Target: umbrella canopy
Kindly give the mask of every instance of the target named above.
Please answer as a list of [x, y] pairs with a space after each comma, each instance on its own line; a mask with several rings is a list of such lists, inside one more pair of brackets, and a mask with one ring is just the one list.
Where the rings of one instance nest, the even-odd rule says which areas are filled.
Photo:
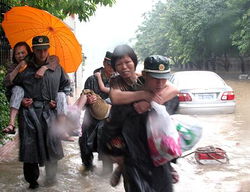
[[31, 46], [33, 37], [43, 35], [48, 36], [50, 40], [50, 55], [55, 55], [59, 57], [61, 65], [67, 73], [75, 72], [82, 61], [81, 47], [71, 29], [63, 22], [58, 18], [43, 10], [42, 10], [27, 6], [21, 7], [14, 7], [9, 11], [4, 14], [4, 19], [2, 23], [2, 26], [7, 37], [10, 42], [12, 49], [16, 43], [21, 41], [25, 41]]

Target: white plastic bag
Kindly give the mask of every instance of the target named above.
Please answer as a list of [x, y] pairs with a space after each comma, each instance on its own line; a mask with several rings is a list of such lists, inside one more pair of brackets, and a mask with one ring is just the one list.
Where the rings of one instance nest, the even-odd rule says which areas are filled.
[[178, 132], [179, 132], [181, 144], [181, 148], [183, 152], [191, 149], [200, 139], [202, 135], [202, 127], [203, 127], [199, 121], [196, 118], [185, 115], [171, 115], [171, 119], [172, 118]]
[[159, 166], [177, 157], [181, 156], [181, 151], [180, 144], [179, 135], [176, 129], [176, 127], [166, 110], [165, 106], [157, 104], [156, 102], [151, 102], [152, 110], [149, 112], [147, 122], [147, 131], [148, 143], [151, 155], [151, 157], [155, 166]]

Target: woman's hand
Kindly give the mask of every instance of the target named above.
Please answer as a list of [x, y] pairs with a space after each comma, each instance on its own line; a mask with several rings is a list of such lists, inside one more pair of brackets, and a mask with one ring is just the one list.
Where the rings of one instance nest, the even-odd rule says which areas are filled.
[[154, 92], [154, 96], [153, 100], [159, 104], [163, 104], [168, 101], [172, 99], [174, 97], [179, 93], [179, 90], [169, 82], [167, 82], [165, 87], [162, 89]]
[[27, 108], [28, 107], [30, 107], [33, 102], [33, 99], [31, 98], [23, 98], [21, 103], [22, 105], [23, 106]]
[[144, 100], [146, 100], [149, 104], [154, 98], [155, 94], [152, 92], [146, 91], [142, 91], [143, 96]]
[[35, 78], [41, 78], [45, 75], [44, 74], [48, 68], [47, 66], [41, 66], [37, 71], [35, 74]]
[[164, 99], [163, 96], [162, 91], [158, 92], [155, 92], [153, 97], [152, 100], [159, 104], [163, 104], [164, 103]]
[[97, 99], [96, 95], [88, 94], [87, 95], [87, 104], [94, 104], [97, 100]]
[[52, 99], [49, 103], [50, 108], [52, 109], [56, 108], [57, 104], [56, 101], [53, 100]]
[[145, 101], [141, 101], [137, 102], [133, 104], [134, 108], [137, 112], [137, 113], [141, 114], [150, 110], [151, 108], [151, 106], [149, 102]]
[[100, 72], [96, 72], [94, 75], [98, 78], [99, 77], [101, 77], [101, 73]]
[[22, 61], [18, 64], [18, 72], [20, 73], [22, 72], [26, 69], [27, 65], [27, 64], [24, 60]]

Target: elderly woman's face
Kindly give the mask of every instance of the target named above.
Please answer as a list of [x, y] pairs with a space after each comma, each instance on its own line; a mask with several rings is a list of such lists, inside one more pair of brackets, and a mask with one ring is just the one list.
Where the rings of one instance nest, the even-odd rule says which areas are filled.
[[17, 62], [18, 63], [24, 59], [28, 54], [28, 52], [25, 46], [19, 46], [17, 47], [16, 47], [14, 55]]
[[126, 55], [127, 56], [122, 57], [122, 58], [117, 60], [115, 64], [115, 68], [118, 73], [119, 73], [122, 78], [129, 78], [133, 76], [135, 72], [135, 65], [133, 61], [130, 57]]

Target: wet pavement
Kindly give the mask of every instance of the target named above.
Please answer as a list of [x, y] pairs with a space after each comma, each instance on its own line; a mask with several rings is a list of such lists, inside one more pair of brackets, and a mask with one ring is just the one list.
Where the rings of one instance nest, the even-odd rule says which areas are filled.
[[[248, 138], [250, 134], [250, 130], [249, 126], [250, 122], [250, 103], [248, 100], [250, 93], [250, 81], [236, 81], [231, 80], [226, 82], [234, 89], [236, 96], [236, 110], [235, 114], [224, 115], [194, 116], [203, 123], [204, 127], [202, 139], [194, 148], [212, 145], [219, 147], [225, 150], [230, 160], [228, 164], [199, 165], [196, 161], [193, 154], [178, 160], [178, 163], [174, 166], [180, 175], [180, 182], [174, 186], [176, 192], [199, 192], [203, 191], [210, 192], [250, 192], [250, 139]], [[76, 192], [80, 191], [89, 192], [110, 192], [115, 191], [120, 192], [124, 192], [122, 182], [115, 188], [109, 186], [109, 175], [101, 176], [101, 162], [97, 161], [97, 157], [95, 156], [96, 169], [93, 173], [83, 174], [81, 166], [81, 162], [79, 152], [78, 141], [73, 142], [64, 142], [65, 158], [59, 162], [58, 181], [56, 185], [49, 187], [43, 185], [43, 181], [45, 173], [42, 167], [39, 182], [41, 187], [34, 191], [49, 192]], [[2, 161], [0, 164], [0, 191], [6, 192], [23, 191], [28, 191], [28, 185], [24, 180], [22, 170], [22, 164], [17, 161], [18, 145], [12, 153], [12, 158], [7, 162]]]

